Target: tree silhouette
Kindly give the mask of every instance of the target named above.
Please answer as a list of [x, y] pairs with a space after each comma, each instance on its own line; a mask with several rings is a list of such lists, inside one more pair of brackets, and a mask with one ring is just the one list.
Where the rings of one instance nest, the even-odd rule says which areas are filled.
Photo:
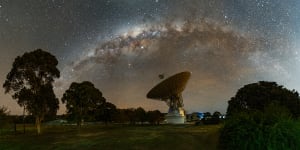
[[147, 117], [150, 124], [155, 124], [159, 125], [160, 122], [162, 118], [162, 115], [160, 111], [159, 110], [156, 110], [152, 111], [148, 111], [147, 113]]
[[112, 122], [113, 118], [117, 112], [117, 107], [113, 104], [109, 102], [105, 102], [101, 105], [97, 106], [96, 110], [92, 112], [94, 115], [96, 120], [99, 121], [104, 121], [106, 125], [108, 122]]
[[273, 103], [287, 108], [291, 113], [294, 117], [299, 117], [300, 113], [300, 103], [299, 94], [294, 90], [289, 90], [279, 85], [278, 86], [276, 82], [271, 82], [261, 81], [259, 82], [246, 85], [240, 89], [238, 91], [236, 95], [229, 100], [229, 104], [227, 110], [227, 116], [230, 116], [235, 113], [239, 113], [243, 111], [248, 111], [252, 112], [253, 110], [264, 111], [265, 108], [269, 105]]
[[211, 121], [212, 119], [211, 123], [212, 121], [212, 124], [218, 124], [220, 121], [220, 116], [223, 114], [219, 113], [221, 112], [215, 111], [212, 116]]
[[125, 114], [126, 109], [117, 109], [117, 115], [114, 116], [114, 121], [118, 122], [119, 123], [124, 123], [129, 122], [129, 118], [126, 113]]
[[66, 106], [68, 115], [72, 115], [74, 116], [78, 126], [80, 128], [84, 118], [88, 116], [88, 112], [93, 112], [99, 107], [105, 103], [105, 99], [106, 98], [102, 97], [102, 93], [96, 88], [94, 86], [91, 82], [87, 81], [83, 81], [85, 82], [79, 83], [73, 82], [63, 95], [62, 100], [63, 103], [66, 103]]
[[0, 106], [0, 119], [1, 117], [5, 117], [5, 116], [9, 115], [10, 112], [7, 107], [4, 106]]
[[56, 58], [51, 54], [40, 49], [36, 50], [28, 53], [27, 52], [21, 56], [19, 56], [15, 59], [11, 70], [8, 74], [5, 83], [2, 85], [5, 89], [5, 93], [12, 92], [13, 99], [17, 99], [18, 104], [25, 109], [31, 114], [35, 116], [36, 122], [37, 132], [39, 135], [41, 131], [40, 127], [45, 115], [49, 113], [56, 114], [58, 107], [59, 102], [55, 95], [53, 91], [53, 84], [54, 78], [58, 78], [60, 75], [60, 73], [56, 66], [57, 66], [58, 62]]
[[8, 108], [4, 106], [0, 106], [0, 136], [1, 134], [2, 128], [6, 125], [7, 125], [9, 121], [8, 117], [10, 112]]
[[212, 118], [211, 117], [211, 113], [209, 112], [205, 112], [204, 115], [204, 119]]
[[261, 82], [246, 85], [238, 90], [237, 94], [230, 99], [227, 111], [227, 116], [223, 127], [220, 132], [219, 143], [219, 148], [223, 149], [295, 149], [299, 148], [300, 138], [299, 121], [294, 119], [299, 117], [300, 107], [299, 94], [294, 90], [289, 90], [273, 82], [259, 81]]
[[299, 149], [300, 145], [300, 134], [299, 121], [294, 119], [290, 119], [290, 112], [284, 107], [280, 106], [276, 104], [271, 104], [266, 107], [264, 111], [254, 111], [251, 113], [245, 112], [241, 112], [233, 115], [226, 119], [223, 127], [220, 131], [218, 149], [226, 150], [249, 149], [247, 150], [258, 149], [284, 150], [288, 149], [291, 150], [295, 149]]
[[128, 118], [128, 122], [129, 121], [131, 125], [135, 125], [136, 121], [137, 121], [137, 117], [135, 112], [135, 108], [129, 108], [124, 110], [125, 116], [126, 114]]
[[142, 125], [147, 119], [147, 115], [146, 112], [142, 107], [138, 107], [135, 111], [136, 115], [138, 121], [141, 122]]
[[212, 116], [213, 117], [218, 118], [222, 115], [219, 111], [215, 111]]

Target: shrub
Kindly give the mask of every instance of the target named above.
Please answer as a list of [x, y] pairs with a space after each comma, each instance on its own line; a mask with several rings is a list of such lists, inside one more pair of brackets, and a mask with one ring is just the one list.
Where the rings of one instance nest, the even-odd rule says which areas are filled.
[[296, 149], [300, 147], [300, 124], [298, 120], [295, 120], [290, 117], [291, 116], [285, 108], [280, 106], [271, 104], [266, 108], [264, 112], [259, 111], [247, 112], [243, 112], [230, 116], [225, 122], [224, 126], [221, 131], [219, 142], [219, 148], [227, 150], [243, 149], [247, 149], [252, 150], [252, 149], [261, 150], [259, 149], [280, 150], [284, 149], [286, 150], [291, 149]]

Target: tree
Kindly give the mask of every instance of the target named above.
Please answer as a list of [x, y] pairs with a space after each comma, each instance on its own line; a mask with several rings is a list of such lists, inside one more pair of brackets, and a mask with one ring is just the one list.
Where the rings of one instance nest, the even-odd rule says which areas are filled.
[[0, 118], [3, 117], [8, 116], [10, 112], [7, 107], [3, 106], [0, 106]]
[[219, 111], [215, 111], [212, 116], [214, 118], [220, 118], [221, 114]]
[[212, 116], [210, 112], [205, 112], [204, 114], [204, 118], [203, 116], [202, 122], [205, 124], [218, 124], [220, 121], [219, 117], [221, 116], [221, 113], [217, 111], [215, 111]]
[[109, 102], [105, 102], [104, 105], [104, 120], [106, 125], [108, 122], [112, 122], [114, 114], [115, 115], [117, 111], [117, 110], [116, 106], [113, 104]]
[[225, 150], [242, 149], [270, 149], [274, 150], [293, 149], [298, 149], [300, 146], [300, 122], [297, 120], [291, 119], [290, 114], [286, 108], [275, 104], [271, 104], [263, 111], [253, 111], [252, 113], [242, 112], [235, 114], [226, 120], [224, 126], [220, 132], [219, 143], [218, 147]]
[[220, 119], [221, 113], [217, 111], [215, 111], [211, 117], [210, 122], [212, 124], [216, 124], [220, 123]]
[[136, 116], [138, 121], [141, 122], [142, 125], [147, 119], [146, 111], [141, 107], [139, 107], [135, 110]]
[[112, 122], [113, 118], [117, 112], [117, 109], [115, 105], [109, 102], [104, 102], [103, 105], [101, 105], [97, 106], [97, 107], [94, 113], [95, 115], [95, 119], [98, 121], [104, 121], [106, 125], [108, 122]]
[[135, 125], [136, 121], [137, 121], [137, 117], [135, 111], [135, 109], [133, 108], [129, 108], [124, 110], [125, 114], [127, 117], [130, 124]]
[[155, 124], [159, 125], [160, 121], [161, 121], [162, 115], [160, 111], [159, 110], [156, 110], [152, 111], [148, 111], [147, 113], [147, 117], [150, 124]]
[[117, 113], [114, 117], [114, 121], [118, 122], [119, 123], [124, 123], [129, 121], [129, 118], [125, 112], [125, 109], [117, 109]]
[[278, 105], [286, 107], [291, 113], [294, 117], [299, 117], [300, 115], [300, 101], [298, 92], [294, 90], [289, 90], [283, 87], [284, 86], [280, 86], [275, 82], [271, 82], [261, 81], [259, 82], [246, 85], [240, 89], [238, 91], [236, 95], [229, 100], [229, 104], [227, 110], [227, 116], [230, 116], [235, 113], [239, 113], [242, 111], [248, 111], [252, 112], [254, 110], [264, 111], [265, 107], [272, 103], [278, 104]]
[[88, 112], [95, 112], [96, 109], [105, 103], [105, 99], [102, 95], [101, 91], [94, 87], [92, 83], [88, 81], [83, 81], [85, 82], [79, 83], [73, 82], [63, 95], [62, 99], [61, 99], [63, 103], [66, 103], [67, 113], [69, 115], [73, 115], [77, 123], [77, 126], [80, 128], [84, 120], [84, 118], [88, 117]]
[[9, 120], [8, 122], [8, 117], [10, 112], [8, 108], [4, 106], [0, 106], [0, 127], [1, 129], [8, 124]]
[[209, 112], [205, 112], [204, 115], [204, 119], [208, 119], [211, 118], [211, 113]]
[[21, 56], [19, 56], [15, 59], [11, 70], [8, 74], [5, 82], [3, 85], [6, 93], [12, 92], [13, 99], [17, 99], [18, 104], [25, 109], [31, 114], [35, 116], [37, 132], [39, 135], [41, 131], [41, 123], [44, 118], [45, 114], [56, 114], [58, 107], [59, 102], [55, 95], [53, 91], [53, 85], [54, 79], [59, 77], [60, 73], [56, 66], [57, 66], [58, 62], [56, 58], [51, 54], [40, 49], [31, 52], [27, 52]]
[[279, 149], [297, 149], [300, 145], [300, 133], [299, 120], [295, 119], [299, 117], [299, 94], [293, 90], [291, 91], [278, 85], [274, 82], [270, 82], [260, 81], [261, 82], [249, 84], [238, 90], [237, 94], [229, 102], [227, 110], [227, 117], [224, 125], [220, 132], [219, 143], [220, 149]]

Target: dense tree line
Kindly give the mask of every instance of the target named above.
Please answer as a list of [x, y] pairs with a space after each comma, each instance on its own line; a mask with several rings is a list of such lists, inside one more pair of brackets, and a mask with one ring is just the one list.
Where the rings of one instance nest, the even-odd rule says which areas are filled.
[[64, 94], [62, 98], [62, 102], [66, 104], [68, 119], [76, 121], [79, 128], [84, 121], [100, 121], [106, 124], [111, 122], [124, 123], [134, 124], [138, 123], [143, 124], [144, 122], [148, 122], [152, 124], [158, 124], [161, 118], [161, 113], [158, 111], [150, 111], [146, 112], [144, 109], [140, 107], [136, 109], [132, 108], [126, 109], [118, 109], [115, 105], [111, 103], [106, 101], [106, 99], [102, 96], [102, 92], [95, 87], [91, 82], [86, 81], [79, 83], [73, 82], [68, 89]]
[[[10, 93], [13, 99], [16, 99], [18, 104], [24, 109], [23, 116], [27, 112], [29, 116], [25, 117], [16, 117], [13, 119], [15, 123], [23, 119], [23, 123], [28, 122], [28, 118], [31, 118], [29, 122], [32, 122], [33, 117], [36, 125], [37, 133], [41, 134], [41, 122], [51, 120], [56, 118], [56, 114], [59, 107], [59, 101], [56, 97], [53, 90], [53, 83], [55, 79], [60, 77], [60, 72], [57, 67], [58, 62], [55, 56], [41, 49], [38, 49], [31, 52], [27, 52], [20, 56], [16, 57], [3, 85], [6, 93]], [[162, 114], [158, 111], [152, 111], [146, 112], [143, 108], [131, 109], [119, 109], [113, 104], [107, 101], [102, 95], [101, 91], [96, 88], [90, 81], [85, 81], [81, 83], [73, 82], [63, 95], [61, 101], [66, 104], [67, 112], [67, 119], [76, 122], [79, 127], [84, 121], [101, 121], [106, 123], [115, 122], [135, 124], [138, 122], [142, 124], [145, 122], [155, 123], [159, 123]], [[5, 107], [0, 107], [0, 118], [3, 123], [7, 113]], [[24, 126], [24, 132], [25, 130], [25, 124]]]
[[195, 112], [191, 114], [187, 114], [186, 117], [186, 121], [189, 122], [194, 122], [196, 126], [197, 125], [209, 125], [222, 123], [224, 119], [224, 115], [222, 115], [219, 111], [215, 111], [212, 115], [210, 112], [201, 113], [197, 112]]
[[136, 124], [140, 124], [142, 125], [146, 123], [149, 124], [158, 124], [163, 121], [163, 115], [159, 110], [149, 111], [146, 112], [143, 108], [139, 107], [136, 109], [132, 108], [126, 109], [118, 109], [113, 120], [114, 122], [119, 123], [128, 123], [133, 125]]
[[222, 114], [220, 112], [216, 111], [212, 114], [209, 112], [204, 113], [204, 116], [202, 120], [200, 120], [204, 123], [202, 124], [218, 124], [224, 119], [220, 118], [222, 117]]

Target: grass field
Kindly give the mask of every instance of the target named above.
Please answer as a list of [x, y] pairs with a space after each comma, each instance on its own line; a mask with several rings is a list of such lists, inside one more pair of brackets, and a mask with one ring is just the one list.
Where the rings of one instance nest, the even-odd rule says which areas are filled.
[[[144, 150], [170, 149], [176, 149], [191, 150], [195, 149], [200, 150], [212, 150], [216, 149], [220, 125], [204, 125], [200, 126], [188, 125], [171, 125], [149, 126], [110, 125], [106, 126], [102, 125], [90, 125], [88, 126], [84, 126], [78, 131], [75, 126], [43, 126], [41, 135], [36, 135], [35, 130], [31, 127], [27, 127], [26, 134], [20, 133], [15, 134], [11, 132], [2, 133], [0, 136], [0, 149], [5, 150], [10, 149], [14, 150], [19, 149], [37, 149], [41, 150], [54, 149], [97, 149], [101, 150], [108, 149], [140, 149]], [[17, 130], [21, 130], [20, 126]]]

